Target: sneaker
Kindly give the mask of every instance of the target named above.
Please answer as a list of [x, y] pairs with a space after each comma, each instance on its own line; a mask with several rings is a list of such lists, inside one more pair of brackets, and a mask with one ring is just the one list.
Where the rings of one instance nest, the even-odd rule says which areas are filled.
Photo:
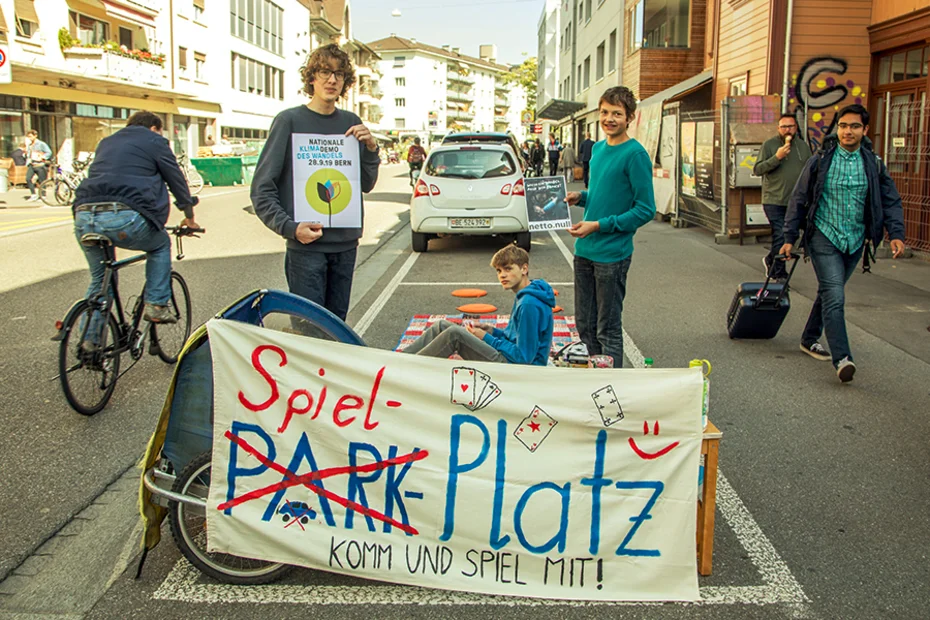
[[836, 371], [838, 377], [843, 383], [852, 381], [854, 375], [856, 371], [856, 366], [852, 360], [851, 361], [848, 356], [842, 359], [837, 365]]
[[831, 357], [828, 351], [818, 342], [815, 342], [809, 345], [800, 344], [800, 349], [815, 359], [822, 361], [829, 361]]
[[155, 323], [167, 324], [168, 323], [177, 323], [177, 319], [167, 306], [158, 306], [150, 304], [145, 304], [143, 318], [148, 321]]
[[37, 202], [39, 199], [38, 195], [31, 195], [30, 197], [26, 199], [26, 202]]

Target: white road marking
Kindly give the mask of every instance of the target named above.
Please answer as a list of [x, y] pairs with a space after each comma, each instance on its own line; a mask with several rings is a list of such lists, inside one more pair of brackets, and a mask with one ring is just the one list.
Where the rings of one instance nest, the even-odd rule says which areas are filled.
[[412, 252], [391, 281], [365, 313], [354, 327], [355, 332], [361, 337], [367, 330], [393, 294], [396, 290], [403, 279], [421, 254], [417, 252]]
[[[371, 586], [308, 586], [286, 585], [238, 586], [200, 582], [200, 572], [181, 557], [153, 595], [154, 599], [194, 603], [236, 603], [326, 605], [342, 604], [365, 605], [408, 605], [457, 606], [480, 605], [507, 607], [588, 607], [621, 604], [643, 606], [666, 605], [671, 603], [577, 601], [489, 595], [397, 585]], [[796, 618], [814, 617], [807, 605], [810, 601], [788, 567], [723, 474], [718, 471], [717, 492], [717, 506], [723, 519], [732, 530], [760, 575], [763, 585], [737, 586], [706, 586], [699, 589], [701, 600], [681, 605], [765, 605], [780, 604], [788, 606]], [[361, 336], [371, 324], [400, 285], [432, 283], [407, 283], [401, 282], [420, 254], [412, 253], [396, 275], [355, 327]], [[643, 356], [633, 340], [624, 330], [624, 348], [626, 356], [635, 368], [644, 368]], [[572, 254], [561, 240], [549, 231], [571, 267], [573, 263]], [[444, 283], [453, 286], [468, 285], [464, 283]]]
[[[472, 286], [486, 286], [491, 287], [500, 286], [500, 282], [400, 282], [399, 286], [453, 286], [457, 287]], [[548, 282], [552, 286], [573, 286], [574, 282]]]

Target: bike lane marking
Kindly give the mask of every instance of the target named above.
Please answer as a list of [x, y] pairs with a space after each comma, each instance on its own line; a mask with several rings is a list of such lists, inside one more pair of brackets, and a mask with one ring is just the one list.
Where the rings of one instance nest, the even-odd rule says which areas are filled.
[[[153, 599], [191, 603], [240, 603], [332, 605], [339, 604], [469, 606], [478, 605], [517, 607], [545, 607], [549, 606], [588, 607], [620, 604], [642, 606], [675, 605], [667, 602], [628, 602], [587, 601], [500, 596], [399, 585], [357, 586], [309, 586], [287, 585], [237, 586], [223, 584], [201, 583], [199, 571], [182, 556], [153, 595]], [[764, 583], [760, 585], [736, 586], [701, 586], [699, 601], [678, 605], [784, 605], [791, 608], [797, 618], [814, 615], [808, 606], [810, 600], [786, 564], [723, 474], [718, 471], [717, 506], [723, 519], [731, 529]], [[421, 253], [413, 252], [354, 328], [361, 337], [400, 286]], [[643, 353], [624, 329], [624, 352], [634, 368], [645, 368]], [[569, 265], [573, 267], [573, 255], [556, 233], [548, 231]]]
[[63, 226], [72, 222], [73, 218], [70, 215], [66, 216], [50, 218], [45, 218], [41, 221], [28, 223], [18, 222], [7, 222], [0, 224], [0, 238], [8, 237], [21, 234]]

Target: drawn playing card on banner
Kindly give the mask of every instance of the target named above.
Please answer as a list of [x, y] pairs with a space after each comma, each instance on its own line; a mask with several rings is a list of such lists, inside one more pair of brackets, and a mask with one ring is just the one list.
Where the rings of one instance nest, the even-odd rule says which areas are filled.
[[361, 207], [360, 160], [359, 141], [353, 136], [310, 134], [292, 134], [292, 155], [294, 203], [294, 219], [298, 222], [318, 223], [327, 228], [360, 228], [362, 222]]
[[477, 409], [482, 409], [486, 407], [498, 397], [501, 393], [501, 391], [495, 382], [489, 382], [481, 398], [478, 402]]
[[605, 426], [609, 426], [623, 419], [623, 412], [612, 386], [606, 386], [599, 389], [592, 394], [593, 399], [599, 414]]
[[480, 371], [476, 371], [475, 401], [476, 403], [475, 409], [479, 409], [486, 394], [485, 393], [490, 381], [490, 376], [487, 374]]
[[452, 404], [460, 404], [473, 411], [476, 400], [475, 399], [476, 372], [473, 368], [457, 367], [452, 370], [452, 377], [451, 400]]
[[514, 432], [514, 436], [531, 452], [534, 452], [549, 435], [557, 422], [543, 410], [539, 406], [535, 406], [533, 410], [521, 423]]

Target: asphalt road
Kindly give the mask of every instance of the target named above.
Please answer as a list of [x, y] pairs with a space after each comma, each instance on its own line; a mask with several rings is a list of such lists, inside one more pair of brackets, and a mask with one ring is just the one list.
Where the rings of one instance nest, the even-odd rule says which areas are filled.
[[[926, 618], [930, 600], [928, 441], [930, 430], [930, 263], [879, 261], [870, 276], [855, 275], [848, 289], [849, 334], [860, 370], [852, 384], [840, 385], [828, 365], [799, 353], [797, 342], [817, 287], [809, 265], [800, 265], [793, 285], [792, 310], [778, 337], [770, 341], [731, 341], [726, 337], [724, 316], [737, 282], [759, 279], [762, 246], [716, 246], [708, 233], [654, 222], [637, 234], [623, 325], [640, 351], [662, 367], [683, 367], [695, 356], [712, 360], [710, 417], [724, 433], [720, 459], [721, 480], [713, 576], [699, 579], [706, 605], [615, 606], [541, 605], [530, 601], [452, 594], [368, 582], [307, 570], [294, 571], [282, 584], [260, 588], [225, 588], [185, 568], [168, 534], [150, 556], [141, 580], [132, 580], [130, 571], [107, 583], [108, 592], [85, 610], [88, 618], [290, 617], [349, 618], [541, 618]], [[55, 347], [47, 340], [53, 323], [87, 284], [81, 262], [61, 267], [72, 243], [65, 228], [19, 235], [23, 263], [3, 268], [22, 280], [29, 267], [43, 276], [3, 292], [4, 319], [0, 320], [0, 371], [6, 379], [0, 402], [8, 431], [0, 440], [0, 487], [5, 491], [0, 516], [0, 575], [10, 570], [139, 458], [161, 403], [171, 369], [148, 357], [121, 380], [111, 406], [91, 419], [70, 412], [54, 382]], [[405, 206], [409, 193], [400, 167], [387, 167], [367, 207], [368, 219], [349, 323], [359, 328], [369, 346], [392, 349], [413, 314], [455, 312], [450, 292], [457, 283], [488, 283], [487, 301], [508, 312], [511, 298], [496, 288], [488, 260], [500, 242], [487, 239], [448, 239], [435, 242], [411, 264]], [[204, 320], [242, 293], [257, 287], [284, 287], [282, 244], [242, 208], [248, 202], [243, 192], [207, 199], [197, 217], [209, 234], [184, 246], [189, 257], [178, 266], [192, 286], [196, 320]], [[566, 314], [574, 313], [569, 236], [534, 235], [531, 274], [554, 282]], [[139, 287], [138, 272], [122, 284], [127, 292]], [[391, 284], [402, 265], [411, 268], [394, 290]], [[5, 246], [0, 260], [11, 260]]]

